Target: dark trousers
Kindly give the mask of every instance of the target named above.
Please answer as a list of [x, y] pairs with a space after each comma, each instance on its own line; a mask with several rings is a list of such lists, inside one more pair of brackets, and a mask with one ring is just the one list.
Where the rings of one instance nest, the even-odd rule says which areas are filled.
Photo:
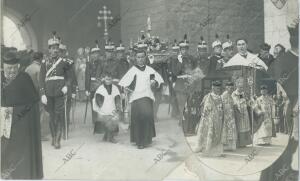
[[50, 118], [50, 122], [49, 124], [52, 137], [54, 140], [60, 142], [61, 137], [62, 133], [63, 126], [65, 118], [65, 113], [64, 96], [47, 96], [47, 101], [46, 110], [49, 114]]
[[171, 91], [170, 100], [169, 100], [172, 107], [171, 114], [171, 115], [173, 118], [177, 118], [179, 114], [178, 99], [177, 101], [176, 93], [172, 88]]

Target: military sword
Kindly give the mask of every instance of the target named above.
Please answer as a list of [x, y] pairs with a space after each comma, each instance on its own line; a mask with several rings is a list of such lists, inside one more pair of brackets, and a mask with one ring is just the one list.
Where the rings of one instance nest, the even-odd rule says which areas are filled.
[[76, 103], [76, 98], [74, 98], [72, 102], [72, 124], [76, 125], [75, 124], [75, 120], [74, 119], [75, 115]]
[[65, 138], [67, 141], [68, 137], [68, 125], [67, 121], [68, 123], [67, 116], [67, 98], [66, 94], [64, 99], [65, 113], [64, 114], [65, 118], [65, 122], [64, 120], [65, 124]]
[[84, 121], [84, 125], [86, 122], [87, 112], [88, 106], [90, 99], [90, 95], [89, 97], [88, 95], [87, 100], [85, 108]]

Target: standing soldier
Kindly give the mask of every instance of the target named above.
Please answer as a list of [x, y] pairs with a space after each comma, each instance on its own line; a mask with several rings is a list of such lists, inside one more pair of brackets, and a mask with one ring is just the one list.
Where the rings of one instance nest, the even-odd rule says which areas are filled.
[[[87, 58], [85, 76], [85, 84], [86, 96], [88, 97], [86, 105], [86, 110], [87, 112], [87, 107], [89, 103], [91, 103], [92, 100], [94, 96], [95, 92], [100, 85], [101, 83], [101, 75], [102, 69], [100, 57], [100, 50], [97, 39], [96, 42], [95, 40], [96, 45], [93, 49], [92, 47], [90, 54], [87, 51]], [[96, 116], [97, 114], [92, 110], [92, 122], [95, 123]], [[86, 119], [86, 114], [88, 113], [85, 113], [85, 118], [83, 119]]]
[[230, 41], [229, 36], [228, 34], [227, 37], [227, 41], [222, 44], [222, 54], [223, 56], [220, 62], [222, 63], [222, 68], [225, 62], [226, 64], [230, 59], [231, 58], [233, 57], [234, 50], [232, 49], [234, 49], [232, 41]]
[[209, 73], [208, 72], [208, 63], [209, 65], [208, 56], [208, 52], [206, 40], [205, 42], [204, 39], [201, 35], [200, 39], [200, 43], [199, 41], [197, 48], [198, 57], [197, 57], [198, 59], [197, 66], [204, 71], [205, 74]]
[[[74, 64], [72, 64], [70, 70], [70, 75], [71, 83], [68, 87], [67, 95], [66, 110], [66, 120], [67, 122], [63, 124], [63, 138], [65, 139], [69, 131], [70, 117], [70, 112], [72, 103], [72, 99], [76, 100], [75, 99], [76, 95], [75, 93], [77, 89], [77, 81], [75, 72], [75, 68]], [[60, 53], [60, 57], [64, 57], [63, 58], [69, 59], [69, 61], [73, 61], [68, 58], [68, 55], [67, 46], [61, 43], [60, 42], [59, 49]], [[67, 128], [65, 127], [67, 124]]]
[[[121, 41], [120, 40], [120, 44], [116, 49], [117, 69], [118, 76], [116, 78], [119, 80], [121, 80], [124, 75], [126, 74], [129, 69], [129, 63], [126, 58], [125, 51], [125, 47], [123, 46]], [[128, 97], [124, 95], [125, 91], [121, 89], [121, 101], [122, 111], [121, 120], [123, 120], [125, 122], [129, 117], [128, 112], [129, 114], [129, 105], [127, 104], [128, 102]]]
[[116, 52], [117, 66], [117, 72], [118, 74], [117, 79], [121, 79], [129, 69], [129, 63], [126, 58], [125, 53], [125, 47], [123, 46], [121, 40], [120, 43], [119, 47], [116, 48]]
[[232, 71], [223, 69], [224, 64], [228, 62], [233, 56], [234, 49], [232, 41], [229, 39], [229, 35], [227, 35], [227, 41], [225, 41], [222, 45], [222, 58], [218, 60], [217, 65], [216, 71], [218, 71], [219, 72], [215, 75], [217, 76], [229, 79], [232, 79], [233, 74]]
[[216, 35], [216, 39], [212, 44], [213, 51], [212, 55], [208, 58], [209, 60], [208, 73], [208, 77], [218, 78], [222, 77], [219, 72], [221, 65], [220, 61], [222, 58], [221, 54], [222, 52], [222, 43], [219, 39], [219, 37], [217, 33]]
[[113, 79], [118, 79], [118, 69], [117, 71], [118, 66], [118, 62], [116, 61], [115, 52], [115, 47], [114, 43], [109, 40], [107, 44], [105, 46], [105, 55], [103, 63], [103, 70], [108, 70], [113, 74], [111, 75]]
[[174, 77], [176, 81], [174, 88], [178, 102], [179, 112], [179, 120], [181, 123], [183, 116], [183, 112], [185, 104], [186, 103], [189, 92], [186, 85], [187, 85], [187, 79], [192, 71], [196, 66], [195, 58], [188, 53], [189, 47], [189, 43], [187, 40], [187, 36], [185, 33], [184, 38], [184, 40], [179, 43], [180, 50], [180, 54], [177, 57], [178, 63], [177, 61], [175, 71], [176, 73]]
[[66, 99], [65, 97], [68, 91], [68, 87], [71, 83], [70, 74], [73, 61], [59, 56], [59, 44], [60, 44], [59, 40], [56, 36], [56, 32], [53, 32], [53, 38], [49, 39], [48, 43], [50, 58], [42, 61], [40, 75], [40, 84], [41, 98], [42, 102], [46, 107], [47, 112], [49, 112], [50, 116], [50, 129], [52, 137], [52, 144], [57, 150], [61, 147], [60, 143], [62, 132], [63, 125], [65, 118], [65, 109]]
[[172, 47], [172, 54], [173, 54], [168, 60], [168, 66], [169, 84], [170, 94], [171, 100], [170, 100], [172, 107], [171, 117], [176, 118], [178, 115], [178, 110], [179, 110], [178, 106], [178, 102], [174, 88], [177, 76], [180, 73], [182, 64], [179, 62], [178, 57], [178, 56], [180, 52], [180, 48], [178, 44], [176, 38]]

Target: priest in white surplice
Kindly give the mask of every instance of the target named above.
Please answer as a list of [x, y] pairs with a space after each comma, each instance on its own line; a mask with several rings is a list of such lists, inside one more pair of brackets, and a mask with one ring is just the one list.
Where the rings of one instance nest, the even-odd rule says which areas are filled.
[[155, 100], [154, 95], [154, 91], [156, 91], [163, 82], [163, 80], [159, 73], [150, 67], [146, 65], [146, 52], [139, 50], [136, 53], [136, 65], [132, 67], [123, 77], [118, 84], [126, 89], [125, 90], [129, 91], [129, 101], [131, 105], [131, 117], [130, 134], [130, 138], [131, 142], [135, 142], [139, 149], [142, 149], [152, 143], [152, 138], [156, 135], [155, 131], [154, 118], [153, 104]]

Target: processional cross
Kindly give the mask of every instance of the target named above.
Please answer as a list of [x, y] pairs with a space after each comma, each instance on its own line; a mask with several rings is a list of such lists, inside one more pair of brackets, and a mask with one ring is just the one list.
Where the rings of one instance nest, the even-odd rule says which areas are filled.
[[103, 6], [103, 10], [99, 10], [99, 14], [97, 18], [98, 20], [98, 27], [101, 27], [101, 20], [105, 21], [104, 22], [104, 38], [107, 44], [108, 38], [108, 31], [107, 24], [108, 20], [112, 20], [114, 18], [111, 15], [111, 11], [106, 9], [108, 8], [105, 6]]

